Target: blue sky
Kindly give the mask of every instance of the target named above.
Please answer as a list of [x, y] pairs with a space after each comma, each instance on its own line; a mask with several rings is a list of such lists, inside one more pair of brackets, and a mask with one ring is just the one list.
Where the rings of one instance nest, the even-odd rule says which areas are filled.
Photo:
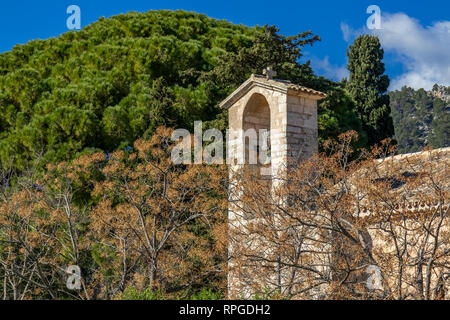
[[[391, 79], [391, 90], [405, 85], [428, 88], [435, 82], [450, 86], [450, 2], [445, 0], [411, 1], [327, 1], [323, 0], [295, 1], [288, 0], [278, 1], [231, 0], [227, 1], [186, 1], [172, 0], [156, 1], [148, 0], [94, 1], [90, 0], [52, 1], [14, 1], [2, 2], [0, 13], [0, 52], [8, 51], [16, 44], [39, 38], [44, 39], [66, 32], [67, 6], [74, 4], [81, 8], [81, 25], [85, 26], [95, 21], [102, 16], [106, 17], [130, 11], [145, 11], [157, 9], [180, 9], [199, 12], [212, 17], [250, 26], [256, 25], [273, 24], [280, 28], [284, 35], [294, 34], [307, 30], [311, 30], [322, 38], [321, 42], [305, 49], [305, 59], [311, 60], [315, 73], [338, 79], [346, 75], [346, 48], [359, 33], [375, 33], [380, 36], [385, 52], [386, 69]], [[382, 29], [373, 31], [366, 28], [366, 22], [370, 15], [365, 12], [369, 5], [379, 5], [382, 16], [381, 25]]]

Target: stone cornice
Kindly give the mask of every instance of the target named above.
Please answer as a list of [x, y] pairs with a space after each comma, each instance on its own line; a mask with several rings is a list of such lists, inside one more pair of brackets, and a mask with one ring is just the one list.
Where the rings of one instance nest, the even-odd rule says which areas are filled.
[[319, 100], [325, 98], [326, 94], [306, 87], [294, 84], [288, 81], [272, 79], [267, 79], [266, 77], [252, 74], [250, 78], [247, 80], [225, 99], [219, 104], [219, 107], [228, 109], [230, 107], [249, 91], [255, 87], [260, 87], [274, 91], [280, 92], [288, 95], [303, 96], [313, 100]]

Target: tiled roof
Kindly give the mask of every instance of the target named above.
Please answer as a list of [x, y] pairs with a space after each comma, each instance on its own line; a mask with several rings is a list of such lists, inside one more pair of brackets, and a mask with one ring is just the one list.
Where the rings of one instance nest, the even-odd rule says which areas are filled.
[[[441, 209], [445, 211], [450, 204], [450, 200], [446, 199], [440, 204], [432, 195], [434, 191], [433, 184], [428, 181], [426, 175], [422, 178], [422, 170], [432, 170], [433, 176], [442, 179], [439, 184], [443, 192], [448, 192], [450, 189], [450, 147], [437, 149], [407, 154], [402, 154], [375, 160], [373, 163], [374, 167], [370, 166], [372, 170], [376, 170], [378, 177], [373, 183], [378, 181], [387, 182], [391, 187], [384, 192], [400, 195], [399, 199], [403, 199], [401, 203], [396, 204], [394, 209], [397, 213], [410, 214], [429, 212], [433, 212], [442, 205]], [[377, 211], [377, 213], [388, 212], [393, 209], [377, 205], [375, 209], [373, 204], [363, 200], [359, 203], [360, 209], [360, 216], [364, 217], [371, 215]], [[353, 174], [351, 179], [355, 182], [365, 175], [369, 167], [364, 167]], [[402, 177], [407, 179], [411, 177], [414, 179], [419, 179], [418, 183], [414, 184], [414, 188], [407, 187]], [[361, 191], [365, 192], [364, 187]]]
[[246, 81], [231, 94], [225, 99], [221, 102], [219, 106], [223, 108], [228, 108], [231, 106], [243, 96], [251, 89], [256, 86], [258, 86], [276, 91], [282, 92], [287, 94], [300, 95], [306, 95], [310, 98], [316, 100], [324, 99], [327, 95], [325, 93], [299, 85], [294, 84], [289, 81], [285, 80], [275, 79], [270, 79], [265, 76], [252, 74], [250, 78]]
[[263, 82], [269, 84], [276, 86], [283, 86], [288, 89], [300, 92], [308, 93], [314, 95], [324, 98], [327, 96], [326, 94], [316, 90], [299, 85], [291, 83], [289, 80], [269, 79], [268, 80], [266, 76], [258, 75], [252, 75], [251, 80], [253, 77], [253, 81]]

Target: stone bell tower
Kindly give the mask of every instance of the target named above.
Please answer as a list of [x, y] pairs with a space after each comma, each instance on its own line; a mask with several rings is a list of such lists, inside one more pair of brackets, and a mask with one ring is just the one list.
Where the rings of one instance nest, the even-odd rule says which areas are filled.
[[[247, 133], [252, 131], [258, 133], [262, 130], [268, 131], [268, 139], [264, 139], [266, 146], [266, 151], [269, 155], [265, 162], [257, 164], [262, 174], [271, 178], [275, 177], [285, 169], [290, 158], [301, 160], [309, 157], [318, 151], [317, 101], [326, 97], [324, 93], [285, 81], [272, 78], [277, 74], [270, 67], [264, 70], [264, 75], [253, 75], [223, 101], [219, 106], [229, 110], [229, 133], [227, 151], [227, 156], [231, 172], [234, 168], [251, 163], [252, 158], [249, 154], [256, 149], [260, 150], [262, 140], [260, 136], [256, 139], [259, 143], [250, 144], [252, 134]], [[247, 292], [234, 276], [231, 267], [228, 276], [229, 297], [251, 296], [251, 292]], [[229, 228], [237, 228], [246, 221], [233, 204], [233, 199], [230, 199], [229, 210]], [[229, 267], [238, 262], [233, 262], [232, 243], [229, 244]]]
[[228, 142], [228, 155], [229, 163], [243, 164], [248, 163], [245, 156], [246, 150], [245, 131], [252, 128], [257, 131], [263, 129], [270, 130], [270, 142], [271, 174], [275, 175], [287, 162], [287, 158], [292, 157], [301, 160], [309, 157], [318, 151], [317, 101], [326, 97], [324, 93], [295, 84], [285, 80], [272, 79], [277, 73], [268, 68], [264, 70], [264, 76], [253, 75], [222, 102], [219, 107], [229, 109], [229, 130], [238, 133], [231, 136]]

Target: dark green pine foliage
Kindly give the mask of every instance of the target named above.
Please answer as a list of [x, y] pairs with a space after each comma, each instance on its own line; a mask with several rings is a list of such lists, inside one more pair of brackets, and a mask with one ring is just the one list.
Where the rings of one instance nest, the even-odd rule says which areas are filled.
[[56, 38], [31, 41], [24, 45], [16, 45], [12, 51], [0, 54], [0, 160], [3, 167], [13, 166], [21, 169], [29, 159], [40, 158], [42, 163], [70, 159], [87, 148], [110, 150], [130, 144], [139, 137], [151, 135], [157, 126], [162, 125], [191, 128], [194, 120], [214, 120], [220, 111], [216, 106], [220, 99], [227, 94], [228, 88], [203, 80], [218, 64], [226, 53], [236, 54], [243, 48], [251, 47], [256, 35], [264, 32], [262, 27], [248, 27], [208, 18], [204, 15], [179, 11], [151, 11], [146, 13], [130, 13], [100, 20], [76, 32], [68, 32]]
[[[283, 37], [275, 27], [248, 27], [214, 19], [196, 13], [163, 10], [144, 13], [129, 13], [99, 20], [77, 32], [72, 31], [52, 39], [31, 41], [24, 45], [16, 45], [12, 51], [0, 54], [0, 167], [12, 167], [21, 170], [31, 161], [38, 159], [40, 164], [72, 159], [81, 153], [97, 150], [109, 151], [131, 145], [138, 138], [151, 136], [157, 126], [164, 125], [192, 130], [194, 120], [204, 120], [206, 128], [213, 127], [223, 130], [227, 127], [227, 112], [218, 108], [218, 103], [253, 73], [261, 73], [263, 68], [271, 66], [277, 71], [280, 78], [332, 94], [319, 105], [320, 135], [322, 141], [349, 129], [359, 130], [359, 126], [349, 114], [353, 108], [353, 103], [340, 88], [341, 84], [314, 75], [308, 62], [301, 64], [303, 46], [312, 44], [320, 39], [309, 31], [293, 36]], [[333, 110], [336, 101], [340, 106]], [[327, 99], [335, 99], [332, 104]]]
[[224, 55], [220, 64], [211, 75], [219, 80], [222, 85], [234, 88], [239, 85], [244, 81], [253, 73], [260, 74], [264, 68], [271, 66], [277, 73], [277, 78], [291, 81], [291, 82], [318, 89], [325, 90], [331, 82], [325, 79], [314, 76], [309, 61], [303, 64], [299, 64], [299, 60], [303, 57], [302, 48], [306, 45], [311, 45], [315, 42], [320, 40], [319, 36], [313, 35], [311, 31], [307, 31], [293, 36], [284, 36], [279, 34], [279, 29], [273, 26], [265, 26], [263, 33], [257, 35], [253, 46], [248, 48], [244, 48], [236, 55], [229, 53]]
[[340, 134], [349, 130], [355, 130], [358, 134], [358, 141], [354, 143], [354, 147], [359, 148], [367, 148], [367, 134], [363, 129], [361, 120], [358, 117], [355, 111], [355, 103], [345, 88], [345, 84], [338, 83], [327, 91], [327, 98], [319, 102], [318, 107], [319, 146], [322, 147], [324, 142], [328, 139], [335, 138]]
[[386, 138], [392, 137], [394, 133], [393, 122], [390, 114], [389, 97], [386, 92], [390, 82], [388, 76], [384, 74], [385, 68], [383, 61], [384, 51], [381, 47], [378, 37], [369, 35], [361, 35], [354, 42], [347, 50], [348, 62], [348, 69], [350, 72], [350, 76], [347, 86], [350, 95], [354, 100], [357, 113], [362, 122], [363, 128], [367, 133], [369, 146], [375, 144]]
[[431, 130], [429, 138], [429, 144], [435, 148], [450, 147], [450, 104], [445, 102], [439, 98], [434, 100], [433, 105], [433, 119], [431, 123]]
[[392, 114], [395, 130], [395, 138], [398, 143], [398, 148], [400, 152], [405, 153], [421, 151], [424, 147], [429, 146], [436, 148], [446, 147], [450, 146], [450, 105], [445, 101], [435, 96], [432, 91], [428, 92], [423, 89], [414, 90], [408, 87], [404, 87], [400, 90], [394, 91], [389, 93], [391, 100]]

